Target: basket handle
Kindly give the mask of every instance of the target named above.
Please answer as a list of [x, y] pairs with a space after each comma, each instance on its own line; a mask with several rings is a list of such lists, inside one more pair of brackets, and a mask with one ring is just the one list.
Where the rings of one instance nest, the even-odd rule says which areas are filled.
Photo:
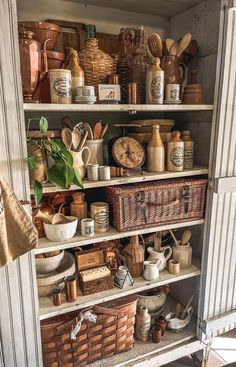
[[146, 204], [147, 206], [158, 207], [168, 206], [170, 207], [175, 205], [179, 203], [180, 200], [178, 199], [176, 199], [168, 203], [162, 204], [164, 203], [160, 204], [152, 202], [147, 202]]
[[100, 306], [96, 305], [94, 306], [93, 307], [93, 311], [97, 313], [107, 314], [111, 315], [118, 316], [120, 311], [116, 309], [113, 308], [113, 309]]

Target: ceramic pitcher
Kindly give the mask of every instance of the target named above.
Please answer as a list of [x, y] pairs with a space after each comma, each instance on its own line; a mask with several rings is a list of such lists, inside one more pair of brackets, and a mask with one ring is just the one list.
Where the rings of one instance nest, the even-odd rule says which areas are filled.
[[150, 281], [158, 279], [159, 275], [159, 268], [161, 264], [161, 262], [159, 259], [156, 261], [145, 261], [144, 263], [144, 267], [143, 276], [145, 279]]
[[[91, 155], [90, 149], [87, 147], [83, 147], [81, 151], [77, 152], [71, 151], [70, 152], [73, 158], [73, 166], [79, 173], [82, 179], [85, 177], [86, 173], [86, 167], [90, 159]], [[83, 154], [83, 152], [86, 152], [86, 154]]]
[[169, 246], [164, 246], [166, 247], [162, 247], [159, 252], [155, 251], [154, 250], [152, 247], [148, 247], [147, 252], [148, 250], [149, 254], [148, 260], [151, 261], [155, 261], [160, 260], [159, 272], [165, 269], [167, 265], [167, 260], [171, 257], [172, 253], [172, 248]]

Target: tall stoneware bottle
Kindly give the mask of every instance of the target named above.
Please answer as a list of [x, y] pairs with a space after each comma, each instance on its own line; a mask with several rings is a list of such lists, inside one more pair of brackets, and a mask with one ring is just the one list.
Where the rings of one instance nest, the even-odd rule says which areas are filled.
[[152, 136], [147, 148], [147, 153], [148, 171], [151, 172], [163, 172], [165, 168], [165, 152], [163, 143], [161, 138], [159, 129], [160, 129], [159, 125], [154, 125], [152, 129]]
[[146, 103], [149, 104], [163, 104], [164, 94], [164, 72], [160, 67], [160, 59], [158, 58], [154, 58], [152, 64], [153, 65], [148, 65], [147, 69], [146, 80]]
[[178, 171], [183, 171], [184, 167], [184, 143], [180, 138], [180, 132], [175, 130], [172, 134], [172, 139], [168, 142], [167, 153], [167, 167], [168, 171], [175, 171], [180, 172]]
[[139, 242], [139, 237], [140, 236], [136, 235], [130, 237], [130, 242], [124, 247], [123, 252], [126, 261], [126, 265], [127, 265], [132, 276], [133, 277], [137, 277], [142, 276], [143, 270], [144, 254], [145, 250], [143, 244]]
[[85, 194], [81, 192], [77, 193], [72, 194], [72, 195], [73, 200], [70, 207], [71, 215], [77, 217], [78, 219], [78, 228], [80, 228], [80, 224], [81, 220], [88, 217], [87, 204], [87, 203], [84, 199]]
[[138, 310], [136, 315], [135, 324], [135, 336], [137, 340], [144, 341], [148, 341], [150, 336], [151, 320], [151, 316], [148, 312], [148, 309], [145, 307], [141, 306]]
[[69, 54], [69, 61], [67, 67], [67, 69], [71, 70], [72, 86], [72, 101], [75, 102], [75, 97], [77, 94], [77, 87], [84, 86], [84, 72], [80, 66], [79, 62], [78, 53], [77, 51], [71, 48]]
[[181, 138], [184, 142], [184, 169], [189, 169], [193, 168], [193, 162], [194, 146], [194, 142], [191, 137], [191, 132], [188, 130], [184, 130], [181, 134]]

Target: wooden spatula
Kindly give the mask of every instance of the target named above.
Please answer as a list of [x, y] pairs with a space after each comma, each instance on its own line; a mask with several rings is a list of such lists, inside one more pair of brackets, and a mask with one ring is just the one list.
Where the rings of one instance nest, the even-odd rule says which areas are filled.
[[175, 41], [172, 39], [166, 39], [166, 48], [169, 54], [171, 48]]
[[103, 138], [108, 128], [108, 124], [107, 124], [103, 126], [102, 129], [100, 137], [101, 140]]
[[154, 33], [150, 35], [148, 39], [148, 46], [151, 53], [154, 57], [161, 57], [162, 55], [162, 41], [160, 37], [157, 33]]
[[96, 139], [100, 139], [101, 133], [103, 128], [101, 122], [97, 122], [94, 126], [93, 131], [93, 138]]
[[190, 44], [192, 37], [193, 36], [189, 33], [187, 33], [182, 39], [180, 42], [179, 47], [177, 53], [177, 57], [180, 57], [181, 55], [188, 46]]
[[169, 53], [169, 55], [173, 56], [177, 56], [178, 51], [179, 47], [179, 44], [176, 40], [171, 47]]

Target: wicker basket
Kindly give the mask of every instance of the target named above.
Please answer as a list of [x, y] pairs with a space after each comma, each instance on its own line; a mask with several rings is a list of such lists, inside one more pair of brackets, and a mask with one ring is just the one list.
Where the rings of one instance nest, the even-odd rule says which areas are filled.
[[98, 48], [98, 39], [89, 39], [85, 41], [85, 49], [79, 52], [79, 58], [81, 67], [84, 71], [85, 77], [85, 85], [94, 86], [97, 94], [98, 92], [98, 84], [106, 84], [106, 79], [108, 75], [116, 73], [116, 60]]
[[154, 182], [120, 186], [106, 187], [107, 201], [111, 204], [113, 217], [113, 225], [119, 231], [133, 230], [146, 227], [150, 227], [155, 225], [197, 220], [203, 218], [204, 214], [205, 198], [207, 179], [195, 178], [193, 179], [165, 180]]
[[76, 340], [72, 340], [70, 334], [72, 330], [77, 323], [78, 313], [72, 313], [47, 320], [41, 323], [42, 348], [43, 352], [44, 367], [72, 367], [76, 366], [81, 367], [104, 357], [108, 357], [118, 353], [132, 349], [134, 345], [134, 327], [136, 311], [136, 306], [137, 300], [133, 297], [126, 297], [119, 300], [111, 301], [98, 306], [93, 306], [93, 312], [97, 314], [97, 320], [96, 324], [86, 320], [82, 322], [82, 326], [77, 336]]

